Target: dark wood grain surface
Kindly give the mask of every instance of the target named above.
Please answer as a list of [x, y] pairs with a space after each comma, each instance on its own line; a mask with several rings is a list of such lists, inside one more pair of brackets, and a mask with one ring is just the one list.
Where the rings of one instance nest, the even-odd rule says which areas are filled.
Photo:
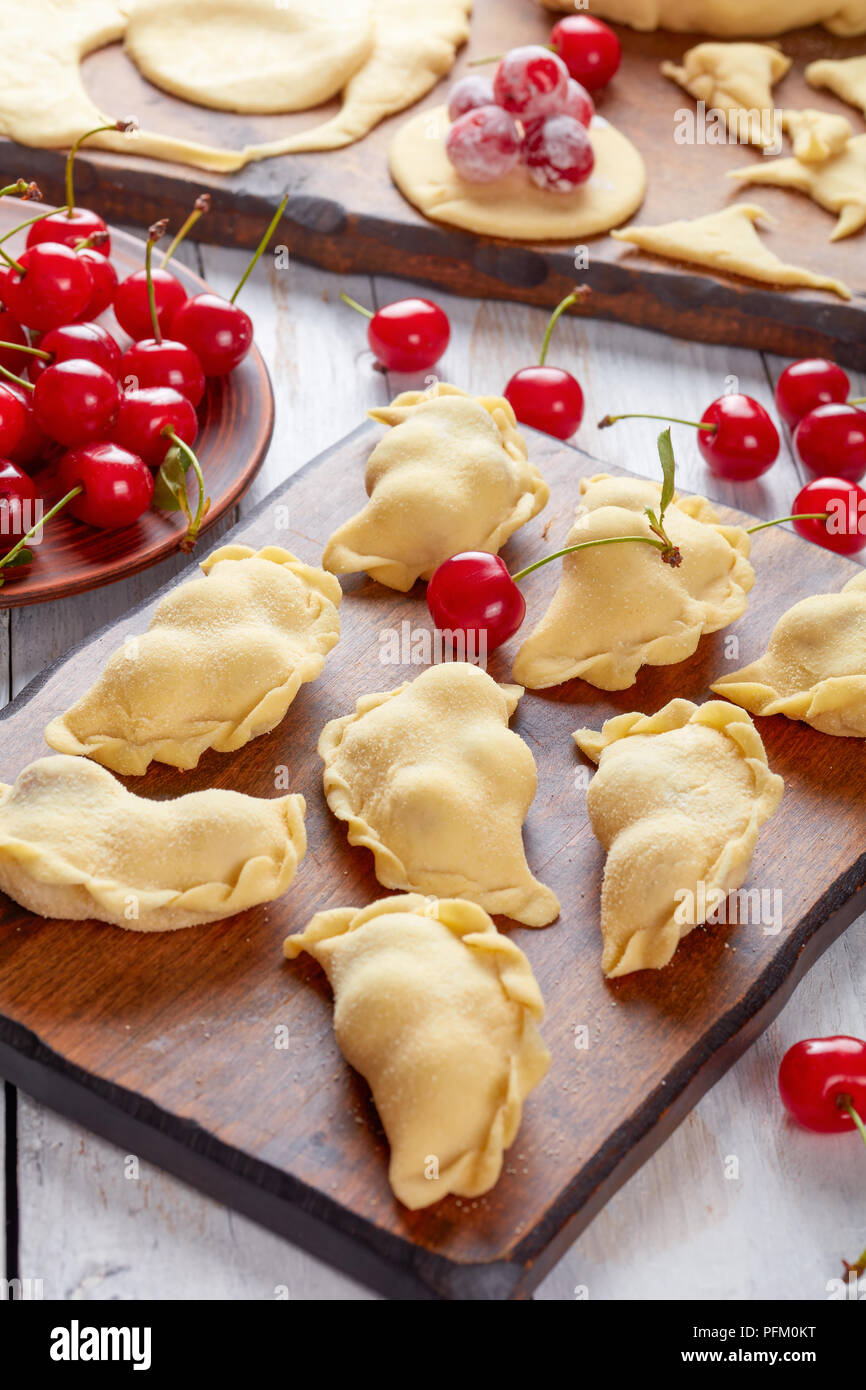
[[[111, 531], [97, 530], [62, 512], [45, 526], [40, 543], [33, 545], [34, 563], [28, 567], [5, 569], [6, 579], [0, 591], [0, 609], [25, 605], [91, 590], [144, 570], [176, 551], [187, 526], [181, 514], [149, 510], [133, 526]], [[274, 402], [267, 366], [255, 345], [240, 366], [226, 378], [210, 379], [198, 412], [200, 429], [195, 444], [212, 504], [202, 527], [203, 535], [228, 512], [248, 489], [266, 456], [274, 425]], [[120, 279], [143, 267], [145, 245], [132, 235], [112, 230], [112, 260]], [[50, 461], [32, 474], [45, 512], [60, 497], [55, 482], [55, 464]], [[0, 205], [0, 235], [34, 214], [33, 204], [6, 198]], [[173, 271], [192, 295], [206, 288], [204, 281], [177, 261]], [[100, 319], [125, 349], [129, 342], [109, 310]], [[6, 244], [14, 251], [24, 247], [24, 235]], [[196, 502], [195, 481], [190, 486], [193, 508]]]
[[[662, 58], [677, 60], [700, 36], [643, 34], [619, 27], [625, 57], [620, 73], [600, 101], [599, 111], [631, 137], [645, 157], [649, 179], [647, 198], [636, 220], [653, 224], [716, 211], [738, 196], [763, 205], [779, 222], [764, 233], [767, 245], [783, 259], [844, 280], [856, 293], [848, 305], [825, 291], [782, 291], [652, 258], [603, 236], [589, 241], [590, 268], [579, 273], [594, 292], [578, 311], [706, 342], [735, 343], [791, 356], [822, 352], [854, 366], [866, 367], [866, 259], [863, 233], [831, 245], [834, 218], [801, 195], [780, 189], [737, 188], [724, 175], [764, 157], [745, 146], [678, 145], [674, 139], [675, 112], [695, 106], [690, 97], [658, 72]], [[203, 240], [253, 246], [285, 189], [292, 191], [281, 235], [296, 256], [338, 272], [385, 273], [438, 284], [464, 294], [554, 305], [574, 285], [574, 247], [561, 244], [534, 245], [482, 238], [424, 220], [398, 193], [387, 172], [387, 148], [406, 111], [384, 122], [362, 141], [343, 150], [270, 159], [233, 175], [214, 175], [151, 160], [82, 153], [78, 178], [78, 200], [98, 206], [107, 216], [147, 225], [161, 215], [180, 223], [201, 188], [212, 191], [214, 211], [197, 229]], [[250, 117], [193, 107], [147, 84], [117, 45], [85, 60], [85, 80], [94, 99], [112, 115], [136, 114], [143, 127], [234, 148], [315, 125], [335, 108], [284, 116]], [[555, 18], [534, 0], [476, 0], [470, 45], [458, 57], [454, 77], [465, 71], [467, 62], [524, 42], [545, 41]], [[795, 65], [774, 93], [778, 106], [817, 106], [846, 113], [858, 134], [865, 127], [858, 113], [825, 91], [813, 91], [802, 78], [805, 64], [818, 57], [847, 57], [863, 51], [863, 39], [842, 40], [817, 27], [784, 35], [780, 43]], [[63, 156], [0, 142], [0, 169], [6, 176], [35, 176], [49, 197], [61, 197]], [[423, 101], [428, 106], [443, 102], [450, 77]]]
[[[704, 639], [690, 662], [644, 670], [631, 690], [608, 696], [579, 681], [522, 700], [514, 723], [539, 762], [539, 791], [526, 826], [531, 869], [562, 899], [561, 919], [537, 932], [499, 919], [531, 959], [548, 1007], [543, 1033], [553, 1055], [552, 1071], [526, 1105], [524, 1123], [497, 1188], [479, 1201], [446, 1200], [426, 1212], [409, 1213], [395, 1202], [386, 1179], [387, 1148], [365, 1083], [343, 1063], [333, 1038], [329, 986], [309, 959], [282, 961], [281, 941], [322, 907], [368, 903], [380, 895], [367, 851], [351, 847], [324, 802], [316, 740], [325, 720], [350, 710], [363, 692], [389, 689], [419, 672], [380, 662], [383, 632], [428, 621], [422, 585], [403, 597], [360, 577], [344, 580], [343, 634], [318, 683], [303, 687], [282, 726], [232, 756], [207, 754], [193, 773], [153, 765], [146, 778], [126, 782], [139, 794], [159, 798], [214, 785], [274, 796], [275, 771], [287, 766], [290, 786], [307, 797], [309, 852], [285, 898], [226, 922], [165, 935], [140, 935], [104, 925], [45, 922], [0, 899], [0, 1070], [32, 1094], [398, 1297], [524, 1298], [593, 1215], [773, 1016], [818, 953], [866, 906], [866, 744], [832, 738], [781, 718], [759, 721], [771, 764], [787, 781], [781, 809], [761, 832], [749, 884], [783, 892], [784, 926], [776, 937], [746, 925], [694, 930], [667, 969], [605, 982], [600, 971], [599, 894], [604, 856], [589, 827], [571, 732], [626, 709], [656, 710], [674, 696], [707, 699], [709, 681], [725, 669], [724, 632]], [[255, 546], [278, 542], [316, 563], [331, 528], [362, 502], [364, 460], [381, 430], [369, 424], [306, 466], [230, 535]], [[45, 754], [43, 726], [91, 683], [110, 650], [146, 625], [150, 603], [99, 634], [18, 697], [0, 722], [0, 780], [9, 781], [33, 758]], [[734, 629], [740, 640], [739, 664], [757, 656], [780, 612], [807, 593], [840, 588], [857, 567], [782, 530], [755, 537], [756, 585], [747, 615]], [[563, 540], [578, 496], [578, 478], [597, 466], [579, 451], [533, 433], [530, 451], [553, 487], [553, 502], [505, 548], [512, 570]], [[557, 582], [556, 565], [534, 574], [525, 586], [531, 620], [542, 612]], [[515, 642], [492, 658], [491, 675], [508, 680]], [[575, 1028], [589, 1028], [589, 1050], [575, 1048]], [[278, 1026], [289, 1028], [289, 1050], [273, 1046]]]

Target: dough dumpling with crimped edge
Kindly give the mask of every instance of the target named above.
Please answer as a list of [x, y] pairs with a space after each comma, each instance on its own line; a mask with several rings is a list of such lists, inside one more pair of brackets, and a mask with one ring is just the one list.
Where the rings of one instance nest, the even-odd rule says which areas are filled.
[[[690, 33], [703, 33], [725, 38], [767, 37], [814, 24], [824, 24], [831, 32], [841, 35], [854, 35], [866, 32], [866, 0], [592, 0], [591, 10], [595, 17], [629, 25], [638, 30], [649, 31], [660, 29]], [[547, 9], [558, 11], [573, 11], [575, 0], [541, 0]]]

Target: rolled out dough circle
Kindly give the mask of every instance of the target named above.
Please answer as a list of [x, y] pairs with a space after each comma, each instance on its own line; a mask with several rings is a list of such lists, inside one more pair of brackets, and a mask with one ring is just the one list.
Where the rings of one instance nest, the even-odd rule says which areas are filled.
[[403, 125], [392, 142], [389, 157], [391, 176], [404, 197], [428, 218], [483, 235], [526, 241], [576, 240], [612, 229], [630, 218], [644, 199], [647, 175], [642, 157], [626, 136], [596, 116], [590, 131], [596, 162], [591, 178], [572, 193], [564, 194], [542, 190], [534, 184], [522, 165], [491, 185], [470, 184], [461, 179], [448, 159], [444, 144], [449, 122], [445, 106], [419, 113]]
[[326, 6], [321, 0], [287, 0], [283, 5], [271, 0], [140, 0], [132, 12], [125, 35], [126, 51], [144, 76], [160, 88], [197, 105], [236, 112], [275, 113], [309, 109], [335, 96], [369, 57], [374, 44], [374, 27], [369, 0], [334, 0]]

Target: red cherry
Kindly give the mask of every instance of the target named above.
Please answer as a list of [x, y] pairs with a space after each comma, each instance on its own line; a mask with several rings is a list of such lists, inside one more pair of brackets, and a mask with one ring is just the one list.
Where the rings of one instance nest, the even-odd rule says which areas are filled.
[[528, 45], [512, 49], [506, 53], [499, 64], [494, 79], [494, 93], [496, 104], [526, 121], [552, 114], [560, 108], [567, 94], [568, 69], [560, 57], [540, 45]]
[[447, 316], [441, 308], [431, 301], [421, 298], [408, 298], [385, 306], [374, 314], [368, 325], [368, 343], [377, 360], [389, 370], [406, 373], [421, 371], [434, 366], [444, 354], [450, 341], [450, 324]]
[[709, 406], [701, 418], [701, 423], [715, 426], [715, 430], [698, 430], [698, 443], [700, 450], [712, 473], [721, 478], [738, 481], [751, 480], [765, 473], [779, 456], [780, 440], [776, 427], [764, 407], [754, 399], [742, 394], [731, 394], [720, 397]]
[[25, 534], [38, 519], [35, 510], [37, 499], [37, 492], [32, 480], [9, 459], [0, 458], [0, 552], [10, 549], [7, 540], [15, 540]]
[[866, 491], [850, 480], [832, 477], [824, 477], [808, 483], [798, 494], [791, 509], [793, 514], [828, 512], [827, 521], [812, 520], [794, 521], [794, 528], [803, 538], [840, 554], [856, 554], [866, 546]]
[[68, 247], [52, 242], [43, 242], [23, 252], [17, 262], [22, 271], [13, 266], [7, 267], [0, 278], [0, 297], [17, 320], [28, 327], [43, 331], [74, 320], [91, 297], [93, 283], [87, 265]]
[[192, 445], [198, 431], [198, 420], [192, 402], [170, 387], [154, 387], [122, 393], [116, 423], [112, 432], [112, 440], [142, 459], [152, 468], [159, 468], [172, 444], [163, 434], [166, 428], [172, 428], [185, 443]]
[[[7, 309], [0, 306], [0, 343], [9, 343], [27, 346], [28, 342], [27, 336], [23, 328]], [[0, 347], [0, 365], [19, 375], [28, 355], [17, 352], [12, 348]]]
[[569, 78], [567, 94], [561, 110], [558, 114], [571, 116], [587, 129], [590, 125], [595, 112], [595, 107], [591, 96], [584, 86], [573, 78]]
[[551, 31], [551, 44], [563, 60], [571, 76], [592, 92], [607, 85], [616, 73], [621, 63], [621, 47], [619, 39], [611, 28], [601, 21], [588, 16], [568, 16], [559, 21]]
[[[227, 375], [242, 361], [249, 351], [253, 340], [253, 325], [249, 315], [228, 300], [211, 292], [204, 292], [186, 300], [178, 310], [171, 324], [172, 338], [183, 343], [196, 354], [206, 377]], [[134, 335], [143, 338], [146, 334]]]
[[532, 366], [520, 370], [512, 376], [505, 388], [504, 394], [511, 404], [517, 418], [521, 423], [564, 440], [571, 438], [580, 426], [584, 411], [584, 399], [581, 387], [573, 376], [562, 369], [544, 366]]
[[520, 134], [512, 117], [498, 105], [491, 105], [470, 110], [454, 121], [447, 134], [445, 144], [446, 154], [459, 176], [469, 183], [486, 184], [498, 181], [510, 172], [518, 162], [521, 146]]
[[[142, 269], [131, 274], [118, 285], [114, 300], [114, 312], [119, 324], [132, 339], [137, 341], [149, 337], [153, 331], [150, 312], [146, 271]], [[180, 281], [168, 272], [157, 267], [152, 273], [157, 315], [160, 331], [167, 334], [175, 315], [187, 300], [187, 293]]]
[[132, 525], [150, 506], [154, 488], [153, 476], [141, 458], [112, 442], [101, 441], [67, 452], [58, 462], [57, 483], [62, 495], [82, 485], [85, 491], [68, 504], [68, 511], [83, 523], [102, 529], [118, 529]]
[[850, 391], [849, 378], [842, 368], [827, 359], [814, 358], [793, 362], [781, 373], [775, 389], [775, 402], [780, 414], [792, 430], [803, 417], [822, 404], [847, 401]]
[[23, 406], [17, 395], [4, 384], [0, 384], [0, 457], [8, 458], [20, 442], [25, 426], [25, 414]]
[[[64, 206], [36, 222], [28, 230], [26, 244], [28, 248], [46, 242], [58, 243], [73, 249], [79, 243], [98, 233], [108, 234], [107, 224], [99, 215], [85, 208], [73, 207], [72, 213]], [[110, 255], [111, 244], [109, 238], [99, 244], [106, 258]]]
[[79, 316], [79, 320], [90, 320], [98, 318], [113, 302], [118, 283], [118, 276], [107, 256], [94, 248], [83, 248], [77, 254], [86, 265], [90, 273], [93, 284], [93, 288], [90, 298]]
[[819, 406], [802, 418], [795, 429], [793, 437], [795, 451], [805, 469], [816, 476], [830, 475], [855, 481], [866, 475], [866, 412], [846, 403], [835, 402]]
[[520, 157], [532, 180], [538, 187], [552, 192], [569, 193], [588, 179], [593, 170], [595, 161], [594, 149], [585, 126], [572, 116], [559, 114], [526, 124], [524, 137], [520, 151]]
[[92, 361], [81, 359], [71, 359], [58, 362], [46, 368], [34, 385], [33, 402], [37, 422], [49, 437], [69, 447], [107, 436], [117, 414], [120, 398], [119, 386], [113, 375]]
[[110, 333], [100, 324], [89, 322], [63, 325], [49, 331], [39, 339], [39, 349], [50, 354], [52, 361], [48, 362], [43, 358], [34, 356], [29, 359], [28, 374], [34, 382], [43, 374], [47, 367], [57, 362], [75, 359], [91, 361], [116, 377], [121, 356], [119, 346]]
[[510, 638], [519, 628], [525, 616], [526, 606], [522, 593], [512, 579], [504, 562], [499, 556], [481, 552], [466, 552], [454, 556], [440, 564], [431, 577], [426, 594], [428, 607], [437, 628], [443, 631], [477, 634], [474, 639], [477, 645], [483, 633], [487, 651], [492, 651]]
[[848, 1098], [859, 1115], [866, 1114], [866, 1042], [850, 1036], [841, 1035], [824, 1038], [807, 1039], [793, 1045], [786, 1053], [779, 1068], [778, 1085], [783, 1104], [799, 1123], [810, 1130], [825, 1133], [848, 1131], [855, 1128], [854, 1119], [838, 1104], [839, 1098]]
[[200, 363], [194, 352], [183, 343], [167, 339], [159, 342], [152, 338], [133, 343], [123, 355], [118, 373], [125, 391], [164, 386], [173, 388], [197, 407], [205, 392], [205, 377]]
[[451, 88], [449, 95], [448, 110], [449, 119], [453, 122], [470, 110], [485, 106], [496, 105], [492, 81], [488, 78], [479, 74], [470, 74], [457, 81]]
[[23, 414], [23, 428], [21, 436], [16, 445], [9, 452], [9, 459], [28, 473], [39, 464], [57, 447], [54, 441], [50, 440], [38, 424], [33, 406], [32, 392], [11, 382], [3, 384], [21, 402]]

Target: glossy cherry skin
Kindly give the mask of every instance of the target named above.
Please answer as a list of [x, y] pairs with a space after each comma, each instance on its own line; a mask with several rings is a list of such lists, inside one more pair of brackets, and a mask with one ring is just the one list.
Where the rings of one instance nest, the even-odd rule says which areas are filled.
[[[150, 337], [153, 331], [150, 313], [146, 272], [142, 269], [125, 278], [117, 287], [114, 299], [114, 312], [120, 326], [135, 341]], [[153, 268], [152, 275], [158, 322], [161, 333], [168, 334], [174, 316], [187, 299], [186, 290], [177, 278], [161, 268]]]
[[36, 521], [35, 505], [37, 500], [37, 489], [30, 477], [8, 459], [0, 458], [0, 554], [5, 554], [17, 538], [25, 534]]
[[853, 481], [832, 477], [826, 477], [810, 481], [798, 494], [791, 509], [791, 514], [828, 512], [828, 521], [806, 520], [794, 522], [794, 528], [803, 538], [843, 555], [856, 554], [866, 547], [866, 491]]
[[140, 457], [112, 442], [99, 441], [68, 452], [59, 461], [57, 471], [57, 486], [61, 496], [80, 484], [86, 490], [69, 503], [67, 509], [77, 520], [101, 529], [118, 529], [134, 524], [150, 506], [154, 488], [153, 474]]
[[465, 552], [454, 556], [440, 564], [429, 581], [426, 597], [429, 611], [437, 628], [444, 631], [476, 634], [476, 647], [484, 640], [488, 653], [509, 639], [521, 627], [526, 611], [525, 601], [501, 557], [483, 552]]
[[8, 458], [21, 439], [25, 426], [25, 414], [23, 406], [18, 396], [4, 384], [0, 384], [0, 457]]
[[164, 386], [173, 388], [197, 407], [205, 392], [205, 377], [200, 363], [194, 352], [183, 343], [168, 339], [159, 342], [151, 338], [134, 343], [123, 355], [118, 373], [125, 391]]
[[156, 387], [124, 392], [121, 397], [117, 418], [111, 437], [115, 442], [142, 459], [152, 468], [159, 468], [172, 445], [162, 432], [170, 426], [185, 443], [192, 445], [198, 431], [198, 420], [192, 402], [170, 387]]
[[242, 361], [249, 351], [253, 340], [253, 324], [248, 314], [222, 297], [210, 292], [204, 292], [186, 300], [174, 316], [171, 326], [171, 338], [186, 344], [197, 356], [206, 377], [227, 375]]
[[73, 321], [84, 308], [91, 296], [93, 284], [87, 265], [69, 247], [46, 241], [26, 250], [17, 258], [23, 274], [13, 266], [6, 267], [0, 278], [0, 298], [18, 321], [28, 327], [42, 331]]
[[93, 288], [90, 298], [78, 317], [79, 321], [97, 319], [113, 302], [118, 283], [118, 277], [113, 265], [101, 252], [91, 248], [84, 248], [77, 253], [80, 259], [86, 264], [91, 276]]
[[18, 441], [8, 454], [11, 461], [28, 473], [34, 470], [59, 446], [44, 433], [36, 418], [32, 398], [33, 393], [12, 383], [5, 383], [3, 387], [17, 397], [22, 406], [23, 418], [23, 426], [22, 433]]
[[60, 361], [66, 361], [74, 359], [91, 361], [113, 375], [117, 376], [121, 353], [118, 344], [106, 328], [99, 324], [88, 322], [65, 325], [50, 330], [41, 337], [37, 345], [41, 350], [51, 354], [51, 363], [40, 357], [29, 357], [28, 373], [32, 382], [38, 380], [48, 366]]
[[[27, 336], [23, 328], [8, 310], [0, 306], [0, 342], [18, 344], [24, 346], [28, 344]], [[0, 365], [17, 374], [21, 375], [27, 360], [28, 354], [17, 352], [12, 348], [0, 348]]]
[[433, 367], [445, 353], [450, 340], [450, 324], [447, 316], [441, 308], [431, 301], [421, 298], [408, 298], [383, 307], [370, 319], [368, 327], [368, 343], [377, 360], [389, 370], [406, 373], [420, 371]]
[[698, 430], [698, 446], [710, 469], [716, 476], [735, 481], [751, 480], [760, 476], [770, 468], [778, 456], [780, 445], [778, 430], [764, 407], [752, 398], [741, 394], [731, 394], [720, 397], [709, 406], [701, 418], [701, 423], [715, 426], [714, 431]]
[[554, 27], [549, 38], [553, 47], [565, 63], [570, 75], [590, 91], [595, 91], [607, 85], [616, 73], [621, 63], [621, 44], [614, 31], [602, 21], [585, 15], [564, 17]]
[[[27, 234], [26, 243], [28, 248], [44, 242], [58, 243], [74, 249], [76, 245], [97, 233], [108, 233], [107, 224], [99, 215], [87, 209], [75, 206], [70, 215], [66, 207], [59, 208], [30, 227]], [[111, 245], [110, 236], [100, 244], [100, 249], [107, 258], [110, 254]]]
[[114, 375], [87, 359], [71, 359], [49, 366], [39, 377], [34, 387], [33, 402], [37, 422], [50, 438], [70, 448], [90, 441], [107, 437], [117, 415], [121, 391]]
[[856, 1128], [850, 1115], [836, 1103], [839, 1096], [848, 1096], [859, 1115], [866, 1115], [866, 1041], [845, 1035], [808, 1039], [795, 1044], [787, 1051], [780, 1064], [778, 1082], [783, 1104], [800, 1124], [813, 1131], [827, 1133], [847, 1131]]
[[827, 359], [814, 358], [800, 360], [789, 365], [780, 376], [775, 389], [775, 400], [778, 411], [792, 431], [802, 418], [820, 405], [836, 402], [846, 402], [850, 394], [850, 381], [843, 369]]
[[796, 427], [793, 437], [794, 445], [798, 457], [806, 470], [816, 476], [830, 475], [858, 482], [866, 473], [866, 412], [855, 406], [837, 402], [819, 406], [804, 417]]
[[571, 438], [580, 426], [584, 411], [584, 399], [582, 389], [574, 377], [562, 369], [545, 366], [532, 366], [520, 370], [511, 377], [504, 390], [519, 422], [565, 440]]

